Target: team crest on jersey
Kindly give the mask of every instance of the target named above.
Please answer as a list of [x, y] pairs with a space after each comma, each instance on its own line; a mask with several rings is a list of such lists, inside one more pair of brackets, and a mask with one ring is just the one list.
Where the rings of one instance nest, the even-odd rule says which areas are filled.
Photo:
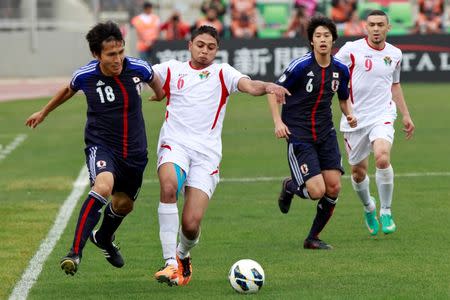
[[332, 78], [339, 78], [339, 73], [337, 72], [333, 72], [332, 76], [334, 77]]
[[337, 91], [339, 87], [339, 82], [340, 84], [339, 80], [335, 79], [333, 79], [331, 83], [331, 87], [333, 92], [336, 92]]
[[279, 77], [278, 82], [282, 83], [283, 82], [285, 81], [287, 77], [286, 74], [282, 74], [280, 78]]
[[392, 60], [389, 56], [385, 56], [383, 59], [385, 64], [390, 66], [392, 64]]
[[309, 173], [309, 169], [307, 165], [308, 164], [304, 164], [300, 166], [300, 169], [303, 175], [307, 175]]
[[96, 162], [96, 164], [97, 168], [102, 169], [104, 169], [106, 166], [106, 161], [102, 160], [100, 160]]
[[202, 71], [199, 75], [200, 79], [207, 79], [209, 77], [210, 73], [208, 70], [206, 70]]

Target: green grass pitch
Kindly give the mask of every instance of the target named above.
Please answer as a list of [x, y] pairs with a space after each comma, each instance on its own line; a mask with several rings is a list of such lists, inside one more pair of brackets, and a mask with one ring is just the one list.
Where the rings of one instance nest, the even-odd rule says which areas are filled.
[[[450, 141], [449, 137], [450, 89], [449, 84], [404, 84], [404, 92], [417, 129], [413, 140], [405, 141], [401, 128], [401, 117], [396, 122], [397, 133], [392, 154], [392, 163], [396, 174], [393, 210], [398, 229], [394, 235], [370, 238], [363, 224], [362, 208], [346, 176], [342, 182], [342, 192], [334, 215], [320, 237], [335, 247], [333, 251], [324, 252], [303, 250], [302, 244], [315, 213], [315, 203], [296, 198], [288, 215], [281, 215], [276, 202], [280, 187], [280, 180], [245, 182], [224, 181], [219, 184], [204, 219], [200, 244], [192, 251], [193, 277], [189, 286], [169, 288], [156, 282], [152, 275], [162, 264], [157, 215], [159, 192], [155, 174], [155, 148], [165, 104], [143, 102], [149, 145], [149, 161], [142, 190], [134, 210], [125, 220], [117, 234], [126, 263], [123, 269], [116, 269], [109, 265], [95, 246], [88, 242], [78, 273], [73, 277], [64, 275], [59, 266], [59, 259], [69, 250], [80, 205], [83, 199], [79, 201], [65, 231], [50, 255], [29, 295], [30, 299], [230, 299], [243, 297], [232, 290], [227, 280], [228, 269], [237, 259], [250, 258], [259, 262], [265, 270], [266, 282], [257, 297], [263, 299], [414, 299], [448, 299], [450, 295], [450, 232], [448, 228], [450, 207]], [[25, 117], [41, 107], [48, 99], [0, 103], [0, 146], [5, 147], [19, 134], [28, 134], [27, 139], [0, 162], [0, 299], [7, 299], [53, 223], [60, 206], [72, 189], [72, 184], [84, 163], [83, 136], [86, 106], [84, 96], [78, 95], [49, 115], [46, 121], [33, 131], [24, 126]], [[223, 157], [221, 168], [221, 178], [283, 177], [288, 175], [285, 142], [274, 138], [273, 127], [265, 97], [255, 98], [243, 95], [233, 95], [229, 102], [223, 133]], [[374, 174], [373, 159], [369, 173]], [[372, 192], [376, 191], [373, 179]]]

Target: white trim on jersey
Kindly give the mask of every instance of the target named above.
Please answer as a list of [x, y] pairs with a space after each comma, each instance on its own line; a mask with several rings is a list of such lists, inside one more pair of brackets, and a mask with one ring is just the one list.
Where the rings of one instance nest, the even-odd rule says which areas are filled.
[[290, 72], [293, 69], [300, 63], [306, 60], [311, 58], [311, 53], [308, 53], [303, 56], [292, 61], [288, 67], [287, 66], [286, 72]]
[[73, 77], [70, 83], [71, 83], [72, 86], [74, 82], [78, 76], [95, 71], [96, 69], [96, 65], [93, 65], [92, 68], [87, 69], [83, 70], [81, 70], [81, 69], [75, 72], [74, 71]]
[[135, 61], [133, 61], [129, 60], [129, 61], [131, 65], [140, 66], [144, 67], [149, 73], [149, 74], [153, 75], [153, 74], [152, 70], [148, 64], [149, 63], [142, 63]]

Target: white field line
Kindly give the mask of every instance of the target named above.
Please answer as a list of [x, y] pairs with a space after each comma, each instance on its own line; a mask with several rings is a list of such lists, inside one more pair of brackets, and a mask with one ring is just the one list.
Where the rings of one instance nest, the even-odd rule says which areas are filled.
[[9, 298], [11, 300], [22, 299], [26, 299], [30, 290], [36, 281], [42, 270], [43, 265], [50, 253], [51, 253], [64, 230], [80, 197], [81, 197], [89, 183], [88, 180], [88, 172], [86, 166], [83, 166], [76, 180], [73, 184], [73, 188], [70, 194], [66, 199], [60, 209], [53, 226], [48, 233], [46, 238], [42, 241], [38, 250], [30, 261], [19, 282], [15, 285], [14, 289]]
[[15, 138], [11, 143], [4, 147], [1, 144], [0, 147], [0, 161], [4, 159], [21, 144], [27, 137], [27, 135], [25, 134], [20, 134], [15, 137]]
[[[286, 177], [244, 177], [240, 178], [220, 178], [220, 182], [236, 183], [255, 182], [274, 182], [283, 180]], [[416, 177], [440, 177], [438, 176], [446, 177], [450, 176], [450, 172], [425, 172], [421, 173], [403, 173], [395, 174], [395, 178]], [[158, 179], [147, 179], [142, 182], [153, 184], [158, 183]], [[341, 177], [348, 180], [350, 175], [345, 175]]]
[[[8, 300], [26, 299], [30, 290], [36, 281], [48, 256], [52, 251], [64, 230], [69, 220], [78, 200], [81, 196], [88, 185], [88, 177], [87, 168], [83, 165], [78, 177], [74, 183], [72, 192], [67, 198], [62, 206], [54, 223], [46, 238], [41, 244], [39, 249], [31, 260], [21, 279], [16, 285], [12, 293]], [[243, 178], [224, 178], [220, 180], [223, 182], [239, 183], [252, 182], [262, 182], [281, 181], [283, 177], [245, 177]], [[405, 177], [438, 176], [446, 177], [450, 176], [450, 172], [425, 172], [421, 173], [409, 173], [397, 174], [394, 176], [398, 178]], [[159, 180], [151, 179], [146, 179], [143, 183], [157, 183]], [[349, 178], [349, 176], [342, 176], [345, 178]]]

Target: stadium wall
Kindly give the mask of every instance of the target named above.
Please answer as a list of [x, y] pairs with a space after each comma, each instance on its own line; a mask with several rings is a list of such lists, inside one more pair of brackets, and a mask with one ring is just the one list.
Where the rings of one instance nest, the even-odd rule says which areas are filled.
[[[60, 31], [39, 31], [36, 50], [31, 49], [29, 32], [13, 32], [0, 32], [0, 42], [3, 46], [3, 52], [0, 58], [0, 78], [18, 78], [70, 76], [74, 70], [92, 60], [85, 38], [85, 33]], [[242, 72], [249, 75], [253, 78], [272, 81], [280, 76], [291, 60], [304, 54], [309, 50], [307, 41], [302, 39], [270, 39], [266, 40], [256, 39], [247, 40], [222, 40], [217, 61], [230, 63]], [[450, 82], [450, 35], [409, 35], [389, 37], [388, 41], [402, 49], [404, 56], [402, 64], [402, 82]], [[152, 61], [154, 63], [171, 59], [188, 60], [190, 55], [187, 49], [187, 41], [161, 41], [157, 43]], [[129, 32], [127, 39], [127, 51], [128, 55], [134, 55], [134, 32]], [[340, 38], [336, 43], [335, 51], [346, 42], [355, 38]]]

